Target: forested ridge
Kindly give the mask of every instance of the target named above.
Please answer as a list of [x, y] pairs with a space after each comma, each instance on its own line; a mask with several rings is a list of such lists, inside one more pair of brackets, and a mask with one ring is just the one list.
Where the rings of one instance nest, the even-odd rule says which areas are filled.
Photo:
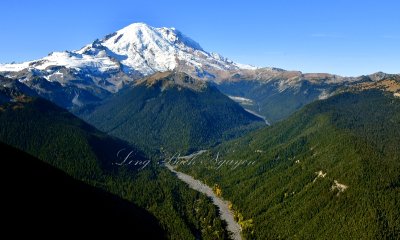
[[[182, 73], [170, 73], [169, 75], [157, 78], [151, 82], [149, 81], [127, 87], [108, 99], [99, 106], [82, 108], [78, 115], [88, 122], [105, 132], [134, 144], [148, 154], [157, 155], [164, 151], [186, 153], [216, 145], [222, 142], [245, 134], [245, 133], [265, 125], [263, 120], [245, 111], [242, 107], [220, 92], [216, 88]], [[158, 76], [150, 76], [154, 78]]]
[[[325, 100], [312, 103], [286, 120], [275, 125], [252, 133], [244, 137], [222, 144], [196, 160], [200, 164], [180, 165], [179, 169], [201, 179], [211, 186], [218, 186], [223, 197], [229, 200], [240, 218], [247, 223], [243, 230], [244, 237], [251, 239], [284, 239], [289, 238], [314, 239], [395, 239], [400, 237], [400, 207], [399, 203], [400, 193], [400, 100], [391, 94], [376, 90], [342, 93]], [[226, 165], [217, 170], [214, 161], [217, 153], [220, 159], [256, 161], [256, 165], [238, 167], [234, 169]]]
[[130, 201], [147, 210], [157, 218], [167, 238], [172, 239], [225, 239], [229, 237], [225, 227], [225, 223], [220, 220], [218, 211], [208, 198], [189, 188], [183, 183], [176, 181], [175, 177], [165, 169], [161, 168], [154, 162], [142, 169], [138, 166], [133, 165], [119, 166], [113, 163], [122, 161], [116, 158], [116, 153], [123, 148], [132, 149], [135, 153], [135, 160], [142, 160], [146, 159], [136, 148], [120, 140], [108, 136], [85, 123], [68, 112], [43, 99], [26, 97], [21, 95], [12, 101], [2, 105], [0, 111], [0, 141], [8, 144], [24, 151], [64, 171], [71, 176], [121, 197], [126, 200]]

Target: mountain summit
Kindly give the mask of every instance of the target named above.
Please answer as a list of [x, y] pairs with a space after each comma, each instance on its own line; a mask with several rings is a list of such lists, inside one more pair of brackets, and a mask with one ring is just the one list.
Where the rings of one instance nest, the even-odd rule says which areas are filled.
[[207, 52], [196, 42], [174, 28], [155, 28], [143, 23], [135, 23], [84, 46], [82, 49], [74, 51], [54, 52], [41, 59], [17, 64], [6, 64], [0, 65], [0, 73], [21, 80], [29, 80], [33, 76], [43, 77], [50, 81], [54, 81], [64, 84], [68, 83], [72, 80], [81, 80], [81, 85], [92, 81], [105, 90], [114, 92], [121, 88], [124, 82], [159, 72], [174, 70], [185, 72], [193, 76], [212, 80], [217, 72], [242, 69], [255, 69], [253, 67], [236, 63], [217, 54]]
[[101, 54], [115, 59], [122, 65], [125, 72], [130, 73], [135, 71], [145, 75], [181, 68], [190, 69], [194, 71], [202, 71], [199, 69], [208, 69], [229, 70], [238, 69], [239, 65], [231, 61], [216, 54], [209, 53], [203, 50], [199, 44], [179, 31], [174, 28], [155, 28], [143, 23], [134, 23], [114, 33], [107, 36], [103, 40], [98, 40], [78, 51], [79, 54], [97, 56]]

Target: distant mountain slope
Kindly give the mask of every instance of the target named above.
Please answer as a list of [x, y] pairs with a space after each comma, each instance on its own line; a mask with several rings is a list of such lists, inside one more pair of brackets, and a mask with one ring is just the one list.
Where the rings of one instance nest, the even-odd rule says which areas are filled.
[[153, 239], [166, 239], [164, 233], [155, 217], [131, 202], [121, 199], [116, 196], [72, 178], [61, 171], [21, 151], [0, 142], [0, 150], [3, 155], [1, 177], [3, 183], [2, 192], [2, 206], [3, 230], [14, 236], [21, 234], [17, 231], [9, 232], [10, 229], [23, 229], [25, 234], [29, 232], [30, 237], [54, 236], [54, 232], [65, 233], [69, 236], [83, 235], [100, 236], [108, 235], [119, 236], [125, 236], [133, 233], [138, 237], [149, 237]]
[[[209, 199], [195, 191], [187, 189], [186, 185], [176, 180], [174, 176], [167, 170], [159, 167], [155, 162], [151, 162], [132, 146], [120, 140], [110, 137], [84, 122], [65, 110], [41, 98], [33, 98], [16, 91], [9, 92], [10, 88], [0, 88], [0, 92], [10, 100], [0, 106], [0, 141], [24, 151], [64, 171], [76, 179], [81, 180], [93, 186], [98, 187], [132, 202], [145, 209], [157, 218], [168, 239], [226, 239], [228, 235], [224, 224], [218, 217], [218, 210]], [[117, 164], [122, 162], [132, 150], [131, 158], [127, 158], [134, 163], [121, 166]], [[193, 207], [200, 209], [194, 213]]]
[[[100, 101], [111, 94], [108, 91], [97, 88], [93, 89], [91, 83], [87, 83], [79, 87], [67, 84], [61, 84], [56, 81], [49, 81], [42, 77], [32, 76], [29, 81], [22, 81], [5, 77], [0, 75], [0, 88], [4, 91], [16, 91], [31, 96], [39, 96], [48, 100], [65, 109], [73, 110], [87, 104], [96, 103]], [[0, 95], [0, 102], [2, 97]]]
[[307, 104], [320, 99], [325, 99], [334, 94], [336, 91], [350, 88], [359, 84], [372, 84], [380, 81], [393, 79], [400, 82], [400, 75], [377, 73], [366, 76], [354, 77], [345, 77], [329, 74], [304, 74], [300, 72], [280, 70], [276, 69], [275, 70], [267, 69], [248, 70], [244, 72], [233, 73], [215, 85], [223, 93], [233, 97], [238, 97], [250, 99], [241, 105], [263, 116], [271, 123], [275, 123], [284, 119]]
[[[400, 207], [399, 203], [400, 195], [400, 99], [387, 92], [371, 89], [343, 93], [309, 105], [289, 118], [271, 127], [267, 127], [230, 142], [225, 143], [199, 158], [189, 166], [181, 165], [179, 168], [212, 185], [217, 184], [223, 197], [231, 201], [244, 227], [244, 233], [248, 238], [265, 239], [297, 238], [304, 239], [394, 239], [400, 238]], [[255, 162], [254, 165], [241, 165], [235, 169], [227, 164], [216, 170], [216, 155], [220, 162], [226, 160]]]
[[178, 151], [189, 152], [214, 145], [222, 141], [239, 135], [248, 130], [265, 125], [261, 119], [246, 111], [236, 103], [205, 82], [191, 77], [183, 73], [173, 72], [165, 72], [156, 74], [138, 81], [136, 84], [119, 92], [88, 113], [79, 115], [90, 123], [102, 130], [139, 146], [143, 149], [154, 150]]

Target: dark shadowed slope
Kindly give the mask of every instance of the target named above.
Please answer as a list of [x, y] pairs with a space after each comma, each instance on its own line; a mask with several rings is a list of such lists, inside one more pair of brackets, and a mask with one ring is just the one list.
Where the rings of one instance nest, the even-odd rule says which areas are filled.
[[121, 236], [132, 235], [138, 238], [165, 239], [164, 233], [155, 217], [132, 203], [99, 189], [72, 178], [63, 172], [25, 153], [10, 146], [0, 143], [0, 149], [2, 156], [1, 167], [2, 191], [2, 209], [3, 229], [7, 232], [11, 229], [23, 229], [23, 231], [13, 231], [11, 236], [15, 237], [22, 233], [26, 234], [30, 237], [56, 236], [55, 232], [72, 236], [83, 235], [101, 236], [106, 233], [115, 236]]

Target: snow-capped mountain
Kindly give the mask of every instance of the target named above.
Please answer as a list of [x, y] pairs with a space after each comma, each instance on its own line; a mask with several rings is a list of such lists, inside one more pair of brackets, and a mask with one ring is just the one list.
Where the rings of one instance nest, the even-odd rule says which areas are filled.
[[204, 51], [198, 43], [183, 34], [174, 28], [154, 28], [142, 23], [135, 23], [118, 31], [113, 34], [106, 36], [102, 41], [96, 41], [92, 44], [85, 47], [76, 53], [86, 55], [103, 56], [105, 55], [115, 59], [122, 64], [125, 72], [137, 71], [145, 75], [148, 75], [159, 71], [161, 72], [175, 69], [182, 65], [184, 66], [201, 69], [208, 69], [225, 70], [238, 69], [239, 65], [217, 54], [212, 54]]
[[304, 104], [315, 99], [325, 98], [338, 88], [342, 86], [367, 81], [374, 81], [387, 75], [378, 74], [369, 76], [353, 77], [344, 77], [328, 74], [304, 74], [298, 71], [288, 71], [276, 68], [257, 68], [247, 65], [238, 64], [218, 54], [205, 51], [198, 43], [174, 28], [155, 28], [142, 23], [134, 23], [116, 32], [85, 46], [80, 50], [60, 52], [54, 52], [43, 58], [38, 60], [15, 64], [0, 64], [0, 75], [17, 80], [40, 96], [50, 100], [65, 108], [74, 109], [91, 103], [98, 102], [123, 88], [126, 84], [158, 72], [172, 71], [182, 72], [196, 78], [217, 83], [218, 87], [223, 93], [235, 97], [242, 97], [254, 100], [254, 106], [251, 110], [264, 114], [271, 109], [270, 105], [263, 107], [266, 103], [275, 105], [285, 102], [281, 100], [275, 102], [271, 100], [265, 101], [271, 96], [300, 96], [291, 102], [307, 99]]
[[236, 63], [215, 53], [210, 53], [203, 50], [199, 44], [174, 28], [155, 28], [142, 23], [135, 23], [92, 43], [77, 51], [54, 52], [41, 59], [17, 64], [6, 64], [0, 65], [0, 72], [4, 75], [24, 81], [28, 81], [35, 77], [42, 77], [52, 82], [58, 82], [63, 85], [72, 84], [89, 85], [93, 83], [99, 87], [111, 92], [115, 92], [122, 87], [125, 82], [134, 80], [140, 77], [156, 73], [175, 69], [206, 80], [213, 79], [218, 72], [243, 69], [255, 69], [253, 67]]

